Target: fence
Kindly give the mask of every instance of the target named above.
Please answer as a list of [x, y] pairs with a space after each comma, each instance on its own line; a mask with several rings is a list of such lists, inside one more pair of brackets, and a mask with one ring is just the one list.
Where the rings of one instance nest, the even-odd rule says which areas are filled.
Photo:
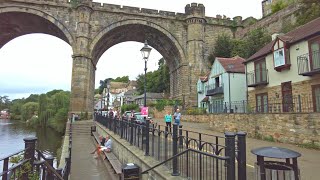
[[[47, 157], [43, 155], [41, 151], [35, 149], [37, 139], [36, 137], [30, 138], [24, 138], [25, 144], [25, 149], [19, 151], [0, 159], [0, 161], [3, 161], [3, 172], [0, 173], [0, 177], [2, 177], [2, 180], [15, 179], [27, 180], [31, 177], [38, 179], [45, 180], [55, 180], [53, 179], [62, 180], [67, 180], [70, 172], [71, 162], [71, 152], [72, 142], [71, 138], [72, 132], [72, 123], [70, 123], [69, 130], [69, 157], [66, 157], [66, 163], [64, 168], [60, 168], [54, 169], [53, 164], [54, 158], [51, 156]], [[10, 160], [14, 159], [18, 161], [10, 164], [12, 165], [9, 169]]]
[[[226, 133], [224, 137], [211, 135], [202, 133], [184, 130], [175, 124], [171, 127], [164, 126], [153, 124], [149, 124], [149, 120], [144, 124], [136, 124], [133, 120], [121, 119], [114, 119], [96, 114], [95, 119], [96, 121], [117, 134], [120, 138], [125, 139], [133, 146], [137, 147], [144, 151], [146, 156], [151, 156], [162, 163], [150, 169], [153, 169], [162, 164], [170, 170], [172, 170], [172, 175], [179, 175], [186, 178], [195, 179], [217, 179], [236, 180], [236, 176], [238, 180], [246, 179], [246, 148], [245, 141], [246, 133], [240, 133], [236, 134], [232, 133]], [[238, 159], [238, 163], [236, 167], [235, 160]], [[149, 170], [144, 172], [146, 174]]]

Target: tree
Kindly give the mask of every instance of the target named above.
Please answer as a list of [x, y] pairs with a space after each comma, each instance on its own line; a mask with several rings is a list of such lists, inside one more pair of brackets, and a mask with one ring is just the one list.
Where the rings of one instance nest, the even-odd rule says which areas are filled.
[[231, 37], [225, 34], [220, 34], [222, 35], [218, 35], [218, 38], [217, 36], [216, 41], [213, 49], [213, 53], [209, 59], [212, 65], [216, 57], [227, 57], [225, 58], [231, 57], [232, 48], [232, 44]]
[[302, 4], [301, 8], [298, 10], [297, 15], [297, 23], [295, 23], [299, 26], [307, 23], [308, 22], [312, 21], [312, 20], [317, 18], [320, 17], [320, 5], [319, 0], [301, 0], [301, 4]]
[[129, 81], [129, 76], [124, 76], [122, 77], [117, 77], [117, 78], [112, 81], [114, 82], [119, 82], [128, 83]]
[[21, 120], [26, 121], [30, 119], [31, 119], [31, 118], [34, 114], [35, 116], [38, 109], [38, 105], [39, 106], [37, 102], [29, 102], [25, 103], [22, 107]]
[[268, 43], [271, 42], [271, 36], [262, 28], [258, 28], [249, 32], [245, 39], [246, 42], [244, 43], [246, 47], [244, 47], [244, 50], [247, 51], [247, 56], [244, 58], [247, 58], [251, 56], [263, 47]]

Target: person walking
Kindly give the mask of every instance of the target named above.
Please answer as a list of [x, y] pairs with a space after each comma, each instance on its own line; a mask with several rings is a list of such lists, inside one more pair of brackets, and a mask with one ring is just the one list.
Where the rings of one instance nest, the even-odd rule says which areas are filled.
[[181, 114], [179, 109], [178, 108], [174, 114], [174, 123], [178, 125], [179, 127], [181, 119]]
[[171, 114], [168, 112], [164, 117], [165, 123], [166, 121], [166, 126], [168, 127], [170, 132], [171, 132], [171, 128], [172, 118]]

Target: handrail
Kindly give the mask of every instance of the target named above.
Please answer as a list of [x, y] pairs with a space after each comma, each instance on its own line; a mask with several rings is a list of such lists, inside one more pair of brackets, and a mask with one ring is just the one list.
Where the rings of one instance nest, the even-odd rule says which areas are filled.
[[43, 162], [43, 163], [51, 172], [55, 174], [58, 179], [59, 177], [59, 180], [63, 180], [63, 179], [60, 174], [56, 172], [56, 170], [46, 161]]
[[177, 154], [162, 162], [142, 172], [141, 173], [141, 174], [145, 174], [149, 171], [159, 166], [164, 164], [173, 159], [186, 153], [190, 151], [196, 152], [201, 154], [209, 156], [223, 160], [227, 160], [231, 158], [227, 156], [223, 157], [225, 156], [219, 156], [212, 154], [197, 150], [193, 149], [189, 149], [191, 148], [188, 149], [183, 151]]
[[29, 161], [31, 159], [26, 159], [22, 161], [21, 161], [8, 169], [8, 170], [1, 172], [0, 175], [1, 176], [15, 169], [25, 163]]
[[46, 159], [46, 158], [41, 151], [36, 149], [36, 152], [42, 157], [40, 158]]
[[10, 157], [20, 153], [26, 150], [27, 149], [24, 149], [20, 150], [17, 152], [11, 154], [7, 156], [0, 159], [0, 161], [2, 161]]

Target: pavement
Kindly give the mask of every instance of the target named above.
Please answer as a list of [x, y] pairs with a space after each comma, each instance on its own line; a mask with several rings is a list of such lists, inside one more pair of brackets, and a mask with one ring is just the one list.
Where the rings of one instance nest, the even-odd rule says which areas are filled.
[[[301, 180], [319, 180], [320, 174], [320, 150], [315, 150], [303, 148], [297, 146], [292, 144], [287, 144], [275, 142], [271, 142], [250, 138], [246, 138], [247, 150], [246, 154], [247, 156], [247, 173], [248, 179], [253, 179], [254, 175], [254, 164], [256, 161], [256, 156], [251, 153], [251, 150], [256, 148], [269, 146], [276, 147], [281, 147], [293, 150], [294, 151], [298, 152], [302, 155], [298, 160], [298, 166], [300, 170]], [[210, 134], [220, 136], [224, 136], [223, 133], [216, 132], [210, 129], [209, 123], [182, 122], [182, 120], [181, 124], [184, 130], [200, 132], [206, 134]], [[154, 119], [154, 121], [161, 125], [165, 125], [164, 119]], [[207, 139], [203, 136], [202, 140], [210, 142], [211, 140]], [[194, 138], [198, 137], [195, 133]], [[283, 162], [283, 160], [278, 160]]]

